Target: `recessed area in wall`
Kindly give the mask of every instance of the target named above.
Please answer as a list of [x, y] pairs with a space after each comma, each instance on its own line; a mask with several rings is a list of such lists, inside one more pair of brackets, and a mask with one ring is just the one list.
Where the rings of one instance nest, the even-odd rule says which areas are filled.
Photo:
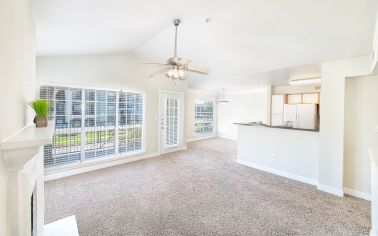
[[378, 87], [378, 76], [372, 76], [368, 77], [348, 78], [346, 80], [345, 92], [344, 139], [344, 187], [354, 190], [362, 194], [369, 195], [370, 193], [370, 160], [368, 152], [368, 147], [373, 147], [377, 145], [378, 141], [378, 137], [372, 128], [375, 126], [378, 119], [378, 95], [376, 91]]

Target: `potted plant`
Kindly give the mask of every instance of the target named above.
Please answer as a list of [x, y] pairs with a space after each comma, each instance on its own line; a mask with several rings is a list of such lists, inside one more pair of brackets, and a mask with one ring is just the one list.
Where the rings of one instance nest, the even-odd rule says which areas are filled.
[[34, 119], [34, 123], [35, 123], [37, 128], [40, 127], [47, 127], [48, 121], [47, 114], [48, 116], [48, 103], [46, 100], [40, 99], [36, 99], [38, 100], [31, 101], [29, 104], [34, 110], [36, 114], [35, 118]]

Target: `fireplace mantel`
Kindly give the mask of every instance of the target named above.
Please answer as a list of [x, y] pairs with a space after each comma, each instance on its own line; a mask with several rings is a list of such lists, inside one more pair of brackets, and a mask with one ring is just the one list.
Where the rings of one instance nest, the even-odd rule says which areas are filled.
[[46, 144], [51, 143], [53, 132], [53, 122], [50, 122], [50, 126], [43, 128], [36, 128], [34, 124], [30, 124], [9, 137], [1, 141], [0, 147], [2, 151], [5, 166], [8, 171], [16, 170], [23, 167], [24, 165], [38, 153], [40, 147]]
[[[54, 122], [50, 122], [50, 126], [43, 128], [36, 128], [33, 124], [25, 127], [9, 137], [1, 141], [0, 146], [2, 155], [7, 175], [7, 210], [9, 231], [10, 235], [23, 236], [27, 236], [31, 235], [31, 224], [35, 223], [35, 227], [33, 231], [37, 236], [42, 235], [43, 228], [44, 208], [44, 185], [43, 180], [44, 176], [43, 163], [43, 145], [51, 143], [54, 129]], [[31, 222], [31, 195], [35, 193], [36, 212], [37, 216], [35, 222]]]

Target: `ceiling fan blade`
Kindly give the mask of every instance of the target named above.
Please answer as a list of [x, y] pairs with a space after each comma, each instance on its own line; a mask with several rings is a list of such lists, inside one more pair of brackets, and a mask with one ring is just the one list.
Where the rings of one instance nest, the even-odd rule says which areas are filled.
[[170, 67], [166, 67], [166, 68], [160, 70], [150, 75], [149, 74], [149, 78], [152, 78], [157, 76], [168, 71], [169, 69], [170, 71]]
[[155, 65], [168, 65], [170, 64], [162, 63], [148, 62], [144, 62], [141, 64]]
[[188, 65], [188, 70], [194, 72], [205, 74], [208, 74], [209, 73], [209, 69], [195, 66], [191, 65]]

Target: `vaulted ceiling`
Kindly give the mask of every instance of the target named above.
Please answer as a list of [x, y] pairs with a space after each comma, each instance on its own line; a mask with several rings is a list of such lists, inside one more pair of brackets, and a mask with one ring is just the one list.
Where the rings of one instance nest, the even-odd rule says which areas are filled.
[[33, 0], [37, 24], [37, 55], [69, 55], [115, 53], [133, 53], [147, 61], [165, 62], [173, 53], [174, 28], [171, 21], [178, 16], [184, 22], [180, 25], [178, 40], [178, 56], [191, 59], [194, 65], [208, 67], [212, 72], [208, 75], [191, 75], [187, 82], [193, 88], [217, 88], [221, 86], [233, 86], [239, 80], [251, 81], [251, 85], [260, 83], [255, 75], [274, 70], [317, 63], [366, 54], [371, 52], [376, 12], [376, 0], [251, 0], [235, 0], [231, 1], [215, 0], [105, 0]]

